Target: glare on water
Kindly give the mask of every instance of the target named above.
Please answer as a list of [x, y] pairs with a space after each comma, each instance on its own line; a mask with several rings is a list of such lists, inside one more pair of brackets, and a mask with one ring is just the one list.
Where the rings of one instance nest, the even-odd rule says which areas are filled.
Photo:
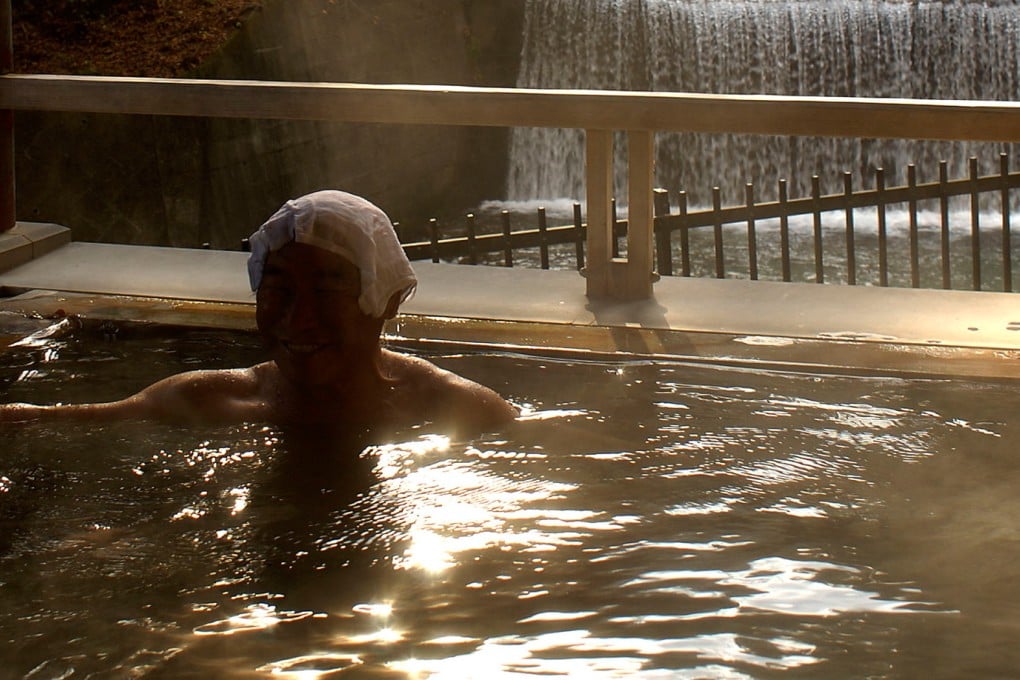
[[[1013, 647], [1020, 528], [1013, 454], [1016, 390], [1013, 386], [727, 370], [662, 363], [574, 363], [506, 355], [434, 356], [440, 364], [493, 385], [525, 408], [525, 418], [505, 432], [465, 441], [420, 429], [368, 449], [254, 425], [198, 432], [129, 424], [103, 428], [26, 428], [9, 437], [0, 466], [0, 593], [3, 666], [30, 677], [129, 675], [319, 678], [353, 667], [371, 677], [769, 677], [780, 674], [950, 677], [1005, 672], [1019, 661]], [[33, 366], [40, 375], [11, 384], [10, 395], [70, 393], [102, 380], [112, 390], [139, 378], [119, 375], [129, 362], [103, 359], [135, 350], [159, 364], [187, 354], [161, 341], [86, 347], [66, 339], [43, 348], [24, 348], [4, 355], [3, 374], [13, 380]]]

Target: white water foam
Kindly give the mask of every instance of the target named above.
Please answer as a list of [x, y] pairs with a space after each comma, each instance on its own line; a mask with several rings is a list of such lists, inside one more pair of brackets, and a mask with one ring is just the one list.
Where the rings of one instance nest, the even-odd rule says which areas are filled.
[[[691, 0], [528, 0], [518, 87], [793, 95], [892, 97], [948, 99], [1020, 100], [1020, 16], [1015, 3], [933, 2], [888, 2], [873, 0], [800, 0], [795, 2]], [[889, 187], [905, 180], [906, 164], [916, 163], [920, 182], [933, 181], [938, 160], [947, 159], [951, 178], [966, 177], [969, 156], [981, 158], [982, 173], [997, 171], [998, 153], [1006, 149], [1016, 160], [1017, 152], [1000, 144], [863, 140], [659, 133], [656, 145], [656, 183], [671, 190], [686, 190], [692, 203], [709, 203], [711, 186], [722, 186], [724, 195], [742, 198], [744, 182], [755, 182], [760, 198], [772, 198], [779, 178], [789, 179], [790, 195], [809, 195], [811, 173], [820, 174], [824, 193], [841, 191], [841, 172], [851, 171], [871, 187], [874, 168], [885, 168]], [[512, 134], [508, 197], [512, 200], [569, 196], [583, 199], [584, 173], [583, 133], [579, 130], [516, 128]], [[617, 142], [617, 168], [625, 167], [622, 134]], [[623, 195], [624, 179], [618, 172], [617, 195]]]

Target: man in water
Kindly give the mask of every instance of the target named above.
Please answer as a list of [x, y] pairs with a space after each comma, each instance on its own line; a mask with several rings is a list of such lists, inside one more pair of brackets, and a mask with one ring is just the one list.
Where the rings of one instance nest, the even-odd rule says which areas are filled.
[[44, 406], [28, 404], [0, 404], [0, 422], [64, 418], [87, 420], [145, 419], [201, 423], [271, 422], [283, 425], [335, 425], [363, 430], [408, 426], [426, 422], [457, 432], [476, 432], [505, 425], [516, 417], [517, 409], [488, 388], [437, 367], [427, 361], [383, 349], [380, 338], [385, 321], [396, 315], [399, 305], [415, 291], [416, 279], [386, 213], [365, 199], [339, 191], [320, 191], [286, 203], [252, 235], [248, 271], [252, 289], [256, 292], [256, 322], [272, 359], [249, 368], [193, 371], [170, 376], [123, 400], [105, 403]]

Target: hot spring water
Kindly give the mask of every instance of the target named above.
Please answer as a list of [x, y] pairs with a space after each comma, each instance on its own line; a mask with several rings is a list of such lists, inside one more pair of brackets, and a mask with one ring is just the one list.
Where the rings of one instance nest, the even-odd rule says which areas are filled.
[[[584, 678], [1007, 677], [1020, 665], [1016, 642], [1020, 547], [1015, 386], [946, 381], [788, 374], [644, 362], [600, 363], [455, 352], [431, 357], [440, 365], [491, 385], [525, 408], [528, 417], [503, 432], [455, 442], [425, 428], [370, 447], [257, 425], [186, 429], [148, 424], [29, 426], [2, 434], [0, 465], [0, 677], [320, 678], [350, 669], [360, 678], [520, 678], [548, 675]], [[198, 332], [172, 338], [54, 337], [0, 354], [3, 399], [68, 400], [115, 398], [176, 369], [248, 364], [260, 353], [254, 337]]]

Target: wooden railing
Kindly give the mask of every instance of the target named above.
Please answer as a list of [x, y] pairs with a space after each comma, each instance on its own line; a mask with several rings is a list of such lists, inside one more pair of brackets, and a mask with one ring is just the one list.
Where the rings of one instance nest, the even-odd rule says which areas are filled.
[[[12, 111], [30, 110], [183, 116], [318, 120], [396, 124], [579, 128], [586, 130], [586, 290], [592, 297], [645, 298], [651, 295], [653, 279], [653, 135], [658, 130], [775, 135], [1004, 141], [1020, 142], [1020, 103], [690, 94], [420, 86], [23, 75], [2, 74], [10, 70], [10, 0], [0, 0], [0, 201], [0, 233], [14, 226]], [[613, 131], [628, 132], [629, 223], [626, 258], [613, 257]]]
[[[979, 177], [977, 158], [970, 158], [968, 177], [949, 180], [946, 161], [938, 163], [938, 181], [918, 184], [914, 165], [907, 166], [907, 184], [888, 188], [884, 170], [874, 171], [874, 189], [854, 190], [850, 172], [843, 173], [844, 192], [822, 196], [818, 176], [813, 176], [811, 196], [789, 199], [785, 179], [779, 182], [777, 201], [756, 202], [754, 184], [746, 184], [743, 204], [723, 207], [719, 188], [712, 189], [713, 207], [690, 211], [685, 191], [676, 192], [675, 211], [665, 188], [654, 190], [655, 262], [658, 275], [693, 276], [691, 234], [700, 230], [712, 230], [711, 269], [717, 279], [733, 275], [728, 266], [727, 247], [739, 245], [746, 250], [746, 276], [752, 280], [759, 280], [759, 222], [779, 220], [778, 281], [792, 281], [789, 217], [812, 216], [811, 251], [814, 283], [825, 283], [825, 268], [835, 266], [847, 284], [890, 285], [890, 254], [885, 220], [890, 207], [901, 206], [909, 216], [907, 253], [892, 253], [894, 260], [907, 262], [910, 287], [921, 287], [919, 207], [934, 205], [939, 216], [938, 245], [938, 272], [933, 276], [944, 290], [952, 287], [950, 200], [966, 196], [969, 207], [969, 286], [974, 290], [989, 289], [981, 264], [997, 257], [1002, 265], [1001, 291], [1014, 291], [1011, 227], [1011, 191], [1020, 188], [1020, 172], [1010, 172], [1007, 153], [999, 156], [999, 173]], [[428, 239], [405, 242], [405, 251], [412, 260], [453, 261], [467, 264], [490, 263], [511, 267], [525, 259], [532, 266], [550, 269], [550, 247], [572, 245], [574, 268], [584, 269], [587, 228], [580, 203], [574, 203], [572, 223], [549, 226], [545, 207], [536, 209], [533, 228], [512, 229], [510, 211], [503, 210], [493, 224], [479, 227], [475, 214], [468, 214], [461, 223], [441, 224], [435, 218], [428, 223]], [[877, 225], [878, 279], [859, 282], [857, 264], [860, 240], [854, 213], [863, 209], [874, 210]], [[835, 264], [824, 259], [822, 215], [841, 215], [844, 255]], [[988, 244], [982, 239], [981, 206], [985, 202], [998, 204], [998, 244]], [[628, 231], [628, 219], [617, 219], [615, 201], [611, 208], [614, 231], [611, 247], [615, 258]], [[724, 244], [724, 226], [746, 225], [745, 236], [738, 245], [732, 235]], [[986, 248], [995, 246], [998, 253], [986, 252]]]

